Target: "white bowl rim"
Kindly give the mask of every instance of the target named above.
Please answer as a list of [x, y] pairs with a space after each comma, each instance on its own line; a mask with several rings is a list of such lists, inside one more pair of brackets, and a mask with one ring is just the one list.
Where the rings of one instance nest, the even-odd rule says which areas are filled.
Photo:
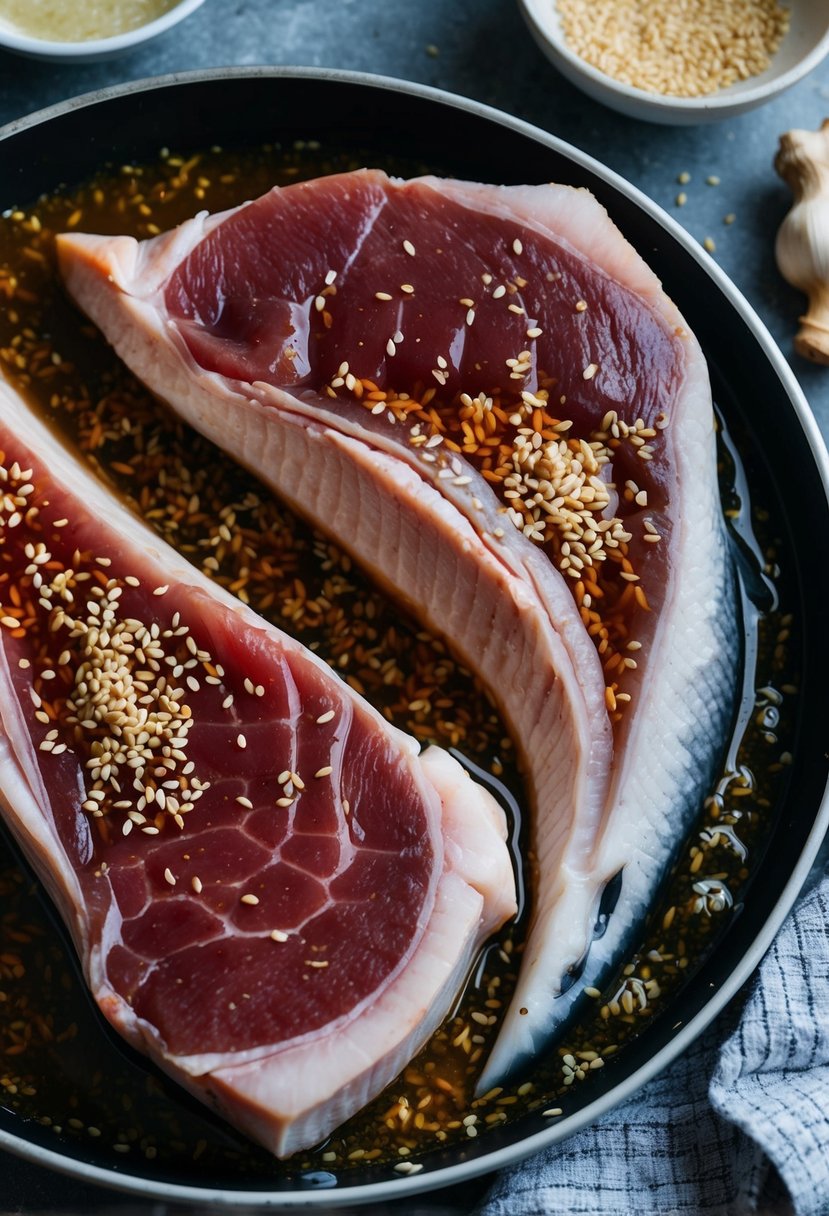
[[[73, 1179], [139, 1197], [220, 1210], [292, 1212], [302, 1209], [351, 1207], [388, 1200], [407, 1199], [427, 1191], [459, 1184], [493, 1171], [515, 1165], [592, 1124], [620, 1104], [620, 1090], [629, 1098], [684, 1052], [742, 988], [760, 964], [802, 890], [829, 829], [829, 781], [799, 856], [773, 908], [732, 970], [695, 1015], [663, 1047], [616, 1086], [559, 1123], [484, 1155], [400, 1178], [333, 1189], [289, 1191], [231, 1189], [213, 1185], [203, 1187], [146, 1178], [89, 1164], [51, 1149], [30, 1143], [0, 1129], [0, 1149]], [[812, 455], [829, 505], [829, 452], [803, 390], [778, 345], [751, 304], [721, 268], [671, 215], [620, 174], [566, 140], [492, 106], [431, 86], [372, 73], [310, 66], [262, 66], [199, 69], [147, 78], [111, 86], [59, 102], [0, 127], [0, 141], [69, 112], [125, 96], [183, 85], [256, 78], [316, 80], [374, 88], [436, 102], [494, 123], [545, 145], [601, 178], [635, 204], [666, 231], [705, 272], [757, 340], [786, 393]]]
[[816, 67], [829, 53], [829, 12], [826, 18], [826, 28], [816, 44], [794, 65], [786, 71], [737, 92], [728, 91], [735, 86], [698, 97], [682, 97], [678, 95], [655, 93], [622, 82], [594, 67], [569, 48], [563, 35], [544, 19], [545, 3], [551, 13], [555, 13], [555, 0], [518, 0], [530, 25], [569, 66], [573, 72], [589, 80], [599, 88], [641, 105], [665, 111], [703, 112], [718, 109], [725, 111], [733, 107], [748, 108], [757, 102], [771, 98], [791, 87]]
[[164, 32], [189, 15], [203, 4], [205, 0], [177, 0], [172, 7], [158, 17], [131, 30], [108, 37], [78, 41], [57, 41], [8, 30], [0, 26], [0, 48], [57, 59], [76, 57], [80, 55], [92, 57], [129, 48]]

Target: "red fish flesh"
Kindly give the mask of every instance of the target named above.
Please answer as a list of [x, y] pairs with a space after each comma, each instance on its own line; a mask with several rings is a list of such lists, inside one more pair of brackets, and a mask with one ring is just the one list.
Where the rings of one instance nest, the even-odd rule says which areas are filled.
[[124, 1037], [231, 1122], [281, 1156], [316, 1143], [382, 1089], [432, 1033], [454, 1000], [479, 946], [516, 909], [503, 812], [444, 750], [419, 746], [381, 717], [307, 649], [263, 621], [156, 539], [76, 462], [0, 380], [0, 456], [2, 560], [0, 642], [0, 792], [6, 821], [67, 922], [97, 1004]]
[[589, 193], [562, 186], [496, 187], [426, 178], [398, 182], [369, 169], [289, 186], [219, 216], [202, 215], [151, 241], [73, 234], [58, 238], [61, 267], [70, 292], [149, 389], [337, 539], [420, 618], [439, 630], [491, 688], [520, 750], [534, 813], [535, 905], [516, 994], [481, 1082], [486, 1087], [537, 1052], [568, 1017], [582, 987], [604, 983], [641, 918], [715, 769], [732, 712], [739, 659], [733, 578], [717, 488], [714, 421], [705, 358], [656, 278]]

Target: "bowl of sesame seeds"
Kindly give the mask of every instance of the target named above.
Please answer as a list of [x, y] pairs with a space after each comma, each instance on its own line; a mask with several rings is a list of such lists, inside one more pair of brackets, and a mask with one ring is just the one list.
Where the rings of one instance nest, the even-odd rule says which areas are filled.
[[677, 5], [660, 0], [518, 0], [534, 40], [562, 75], [592, 98], [628, 116], [669, 125], [687, 125], [729, 118], [772, 100], [817, 67], [829, 51], [829, 8], [810, 0], [700, 0]]

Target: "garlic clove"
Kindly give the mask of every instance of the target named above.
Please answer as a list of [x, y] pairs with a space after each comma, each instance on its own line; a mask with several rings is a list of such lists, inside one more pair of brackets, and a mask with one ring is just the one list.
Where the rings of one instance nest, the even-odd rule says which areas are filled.
[[777, 265], [784, 278], [808, 296], [809, 304], [806, 313], [800, 317], [800, 328], [794, 340], [795, 351], [814, 362], [829, 365], [829, 118], [818, 131], [792, 130], [782, 135], [774, 164], [777, 172], [790, 185], [795, 203], [778, 230], [775, 248]]

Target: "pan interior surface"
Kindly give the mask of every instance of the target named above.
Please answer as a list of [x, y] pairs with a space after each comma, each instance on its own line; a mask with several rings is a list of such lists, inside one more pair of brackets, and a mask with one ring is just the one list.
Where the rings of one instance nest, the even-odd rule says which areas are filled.
[[[568, 1102], [566, 1115], [552, 1127], [539, 1110], [498, 1125], [465, 1146], [437, 1147], [422, 1157], [423, 1171], [406, 1177], [356, 1161], [346, 1170], [271, 1167], [258, 1156], [256, 1169], [243, 1140], [156, 1074], [150, 1074], [153, 1094], [179, 1105], [188, 1119], [205, 1124], [205, 1144], [223, 1141], [226, 1151], [220, 1161], [189, 1143], [174, 1165], [133, 1153], [119, 1163], [93, 1139], [56, 1140], [55, 1128], [24, 1119], [0, 1097], [0, 1146], [73, 1175], [149, 1196], [231, 1205], [298, 1206], [378, 1201], [497, 1168], [565, 1136], [624, 1100], [685, 1047], [751, 973], [791, 904], [825, 830], [827, 765], [821, 734], [821, 693], [829, 668], [823, 620], [829, 576], [814, 563], [809, 537], [828, 524], [824, 459], [792, 376], [755, 319], [708, 271], [673, 226], [611, 174], [561, 143], [510, 119], [425, 89], [333, 73], [237, 71], [129, 87], [53, 111], [43, 120], [13, 125], [0, 140], [0, 212], [88, 180], [105, 166], [153, 162], [159, 156], [158, 134], [174, 149], [292, 147], [299, 141], [353, 154], [353, 168], [365, 163], [402, 164], [448, 176], [509, 184], [552, 180], [589, 188], [607, 208], [615, 223], [653, 268], [697, 335], [710, 363], [715, 399], [753, 485], [774, 514], [779, 552], [788, 564], [799, 623], [799, 666], [803, 681], [797, 709], [795, 762], [742, 906], [728, 925], [726, 948], [714, 949], [671, 1005]], [[147, 1065], [109, 1040], [99, 1050], [114, 1053], [135, 1076], [136, 1090], [147, 1088]], [[80, 983], [76, 994], [79, 1024], [91, 1020]], [[815, 518], [807, 532], [802, 525], [804, 500]]]

